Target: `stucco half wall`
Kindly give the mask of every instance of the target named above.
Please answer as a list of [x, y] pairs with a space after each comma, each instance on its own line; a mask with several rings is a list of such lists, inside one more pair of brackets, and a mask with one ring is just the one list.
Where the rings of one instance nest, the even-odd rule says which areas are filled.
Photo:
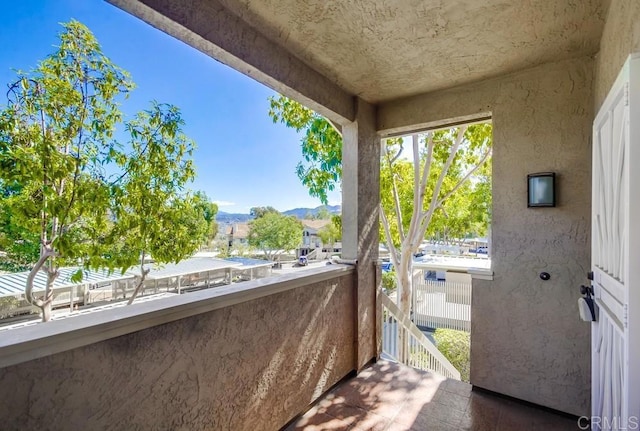
[[[471, 381], [474, 385], [576, 415], [590, 414], [590, 324], [580, 321], [576, 306], [580, 284], [585, 283], [590, 263], [590, 144], [593, 98], [593, 58], [582, 58], [547, 64], [518, 73], [472, 85], [398, 101], [380, 107], [378, 121], [381, 129], [400, 129], [411, 124], [427, 125], [451, 118], [471, 118], [491, 113], [494, 131], [492, 245], [494, 281], [474, 280], [472, 315]], [[529, 209], [526, 202], [526, 174], [543, 171], [557, 172], [558, 207]], [[552, 278], [544, 282], [538, 275], [545, 270]]]
[[94, 344], [0, 369], [0, 408], [3, 430], [57, 429], [65, 430], [277, 430], [303, 410], [313, 401], [355, 368], [354, 345], [354, 271], [326, 281], [315, 283], [175, 321]]

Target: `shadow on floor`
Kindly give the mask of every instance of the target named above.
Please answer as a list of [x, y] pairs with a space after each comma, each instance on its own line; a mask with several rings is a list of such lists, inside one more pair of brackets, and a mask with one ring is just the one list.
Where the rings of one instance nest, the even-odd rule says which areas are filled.
[[561, 431], [579, 429], [575, 420], [540, 409], [478, 391], [472, 391], [472, 385], [387, 361], [379, 361], [353, 378], [341, 384], [328, 393], [304, 415], [287, 427], [284, 431], [330, 431], [335, 430], [416, 431], [420, 430], [451, 431], [467, 430], [480, 431], [526, 431], [530, 430]]

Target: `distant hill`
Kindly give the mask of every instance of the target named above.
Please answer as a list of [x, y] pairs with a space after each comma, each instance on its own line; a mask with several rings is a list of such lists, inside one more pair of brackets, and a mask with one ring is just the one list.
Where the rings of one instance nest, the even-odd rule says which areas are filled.
[[296, 217], [300, 219], [304, 219], [307, 215], [311, 215], [316, 216], [322, 208], [326, 208], [331, 214], [341, 214], [341, 205], [330, 206], [332, 205], [328, 205], [326, 206], [319, 206], [315, 208], [297, 208], [289, 210], [282, 212], [286, 215], [291, 215]]
[[[325, 207], [332, 214], [341, 214], [341, 205], [327, 206], [319, 206], [315, 208], [297, 208], [289, 210], [283, 212], [282, 214], [294, 216], [300, 219], [304, 219], [308, 215], [317, 215], [320, 210]], [[216, 220], [220, 223], [224, 224], [239, 223], [243, 223], [252, 219], [251, 214], [231, 213], [220, 211], [217, 213]]]
[[252, 219], [252, 217], [250, 214], [234, 213], [228, 213], [219, 211], [216, 216], [216, 222], [224, 224], [241, 223], [246, 222]]

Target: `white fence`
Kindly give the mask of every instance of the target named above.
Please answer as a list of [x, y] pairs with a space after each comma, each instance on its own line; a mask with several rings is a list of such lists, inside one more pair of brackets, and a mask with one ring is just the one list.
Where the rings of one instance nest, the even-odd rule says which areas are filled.
[[437, 348], [398, 307], [386, 294], [381, 293], [381, 300], [383, 308], [382, 343], [382, 349], [385, 354], [406, 365], [416, 368], [435, 372], [449, 378], [460, 380], [460, 373], [444, 356]]
[[415, 277], [413, 284], [414, 291], [412, 308], [413, 312], [412, 319], [417, 326], [429, 328], [446, 328], [470, 332], [471, 302], [472, 287], [470, 283], [425, 280], [420, 277]]

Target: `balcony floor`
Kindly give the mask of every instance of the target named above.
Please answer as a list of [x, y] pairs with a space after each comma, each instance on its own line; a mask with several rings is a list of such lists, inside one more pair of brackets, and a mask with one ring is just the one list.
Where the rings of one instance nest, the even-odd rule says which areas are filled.
[[363, 371], [357, 376], [341, 384], [326, 395], [309, 411], [284, 430], [289, 431], [371, 430], [380, 431], [415, 431], [419, 430], [454, 431], [464, 430], [485, 431], [526, 431], [531, 430], [562, 431], [579, 429], [576, 420], [471, 389], [471, 385], [386, 361], [380, 361]]

